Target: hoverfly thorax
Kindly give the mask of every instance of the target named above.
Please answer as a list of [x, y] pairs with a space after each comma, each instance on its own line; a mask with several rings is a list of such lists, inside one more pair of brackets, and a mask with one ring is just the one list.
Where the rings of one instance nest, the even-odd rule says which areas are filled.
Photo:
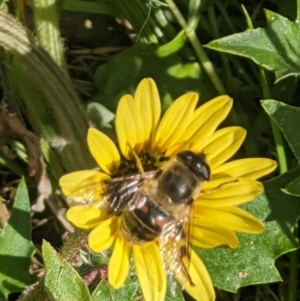
[[159, 184], [158, 188], [168, 199], [170, 203], [177, 204], [192, 204], [195, 195], [202, 183], [208, 180], [210, 176], [210, 169], [205, 160], [205, 157], [203, 153], [197, 153], [187, 150], [178, 153], [175, 157], [166, 163], [162, 168], [162, 173], [158, 180]]

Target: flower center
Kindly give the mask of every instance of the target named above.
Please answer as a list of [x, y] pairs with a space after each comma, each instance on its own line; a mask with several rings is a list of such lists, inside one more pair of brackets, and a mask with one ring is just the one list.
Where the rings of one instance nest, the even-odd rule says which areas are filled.
[[[166, 161], [170, 159], [166, 157], [165, 157], [163, 153], [160, 153], [155, 156], [151, 156], [147, 151], [142, 150], [139, 154], [138, 156], [140, 160], [143, 167], [144, 171], [150, 171], [159, 169], [164, 163]], [[139, 172], [136, 161], [134, 160], [128, 160], [124, 158], [122, 158], [121, 164], [117, 173], [116, 176], [122, 176], [130, 174], [138, 173]]]

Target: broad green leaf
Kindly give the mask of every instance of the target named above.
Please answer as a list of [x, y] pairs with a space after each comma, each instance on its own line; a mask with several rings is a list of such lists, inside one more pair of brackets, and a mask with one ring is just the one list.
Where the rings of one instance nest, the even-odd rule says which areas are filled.
[[273, 282], [282, 280], [275, 266], [274, 261], [281, 255], [299, 247], [292, 234], [293, 228], [300, 216], [300, 198], [285, 194], [280, 190], [299, 175], [299, 168], [265, 182], [265, 192], [253, 201], [241, 207], [265, 222], [265, 231], [261, 234], [240, 234], [239, 239], [240, 243], [238, 248], [232, 250], [221, 248], [210, 250], [196, 250], [204, 262], [207, 267], [215, 286], [227, 291], [236, 292], [239, 287], [257, 284]]
[[186, 32], [183, 30], [179, 32], [173, 40], [159, 47], [156, 52], [157, 56], [161, 58], [166, 57], [177, 52], [182, 48], [184, 47], [186, 39]]
[[[139, 283], [135, 277], [127, 277], [127, 278], [124, 284], [121, 288], [117, 290], [112, 288], [107, 281], [103, 281], [97, 286], [92, 295], [92, 301], [104, 301], [127, 300], [135, 300], [141, 298], [141, 293], [139, 287]], [[180, 285], [173, 279], [168, 278], [168, 286], [165, 299], [167, 301], [184, 301], [184, 299]]]
[[102, 105], [101, 104], [92, 102], [93, 103], [89, 103], [87, 107], [87, 112], [89, 120], [90, 121], [91, 121], [100, 127], [111, 127], [110, 123], [114, 120], [115, 114], [110, 111]]
[[31, 241], [31, 228], [30, 207], [28, 194], [24, 178], [22, 179], [18, 187], [15, 199], [14, 201], [12, 213], [8, 222], [0, 235], [0, 291], [6, 296], [10, 293], [23, 291], [28, 285], [33, 283], [35, 279], [29, 272], [29, 267], [34, 251], [34, 247]]
[[87, 113], [89, 121], [92, 125], [100, 130], [107, 135], [113, 139], [116, 139], [115, 128], [114, 130], [113, 123], [115, 115], [114, 113], [113, 113], [104, 106], [101, 104], [96, 102], [92, 102], [87, 105]]
[[262, 103], [263, 108], [272, 119], [273, 119], [280, 129], [285, 137], [292, 151], [299, 162], [300, 162], [300, 150], [299, 146], [300, 138], [300, 130], [299, 132], [300, 124], [300, 108], [291, 106], [275, 100], [264, 100]]
[[259, 65], [275, 73], [277, 82], [278, 81], [288, 76], [297, 75], [300, 73], [300, 57], [299, 53], [300, 47], [300, 25], [298, 21], [292, 22], [287, 18], [266, 9], [267, 28], [259, 28], [232, 35], [212, 41], [206, 45], [208, 48], [223, 52], [241, 56], [249, 58]]
[[183, 295], [182, 288], [180, 284], [178, 283], [173, 275], [168, 275], [167, 289], [166, 294], [165, 301], [184, 301], [185, 299]]
[[287, 193], [292, 195], [299, 196], [300, 198], [300, 174], [299, 176], [289, 183], [283, 190], [286, 194]]
[[88, 289], [76, 271], [66, 262], [59, 256], [49, 243], [44, 242], [42, 248], [45, 265], [45, 287], [48, 295], [51, 301], [59, 301], [82, 300], [87, 301], [92, 300]]
[[[125, 281], [124, 285], [119, 289], [117, 290], [111, 287], [107, 281], [103, 281], [97, 285], [92, 294], [92, 301], [100, 301], [105, 300], [109, 301], [122, 300], [135, 300], [141, 297], [142, 294], [139, 288], [140, 288], [137, 278], [131, 273], [130, 274]], [[80, 269], [80, 273], [85, 274], [88, 272], [83, 270], [92, 266], [96, 267], [97, 266], [108, 265], [110, 255], [106, 253], [94, 254], [81, 251], [81, 256], [84, 262], [89, 262], [89, 265], [84, 266]], [[168, 279], [168, 283], [165, 301], [183, 301], [185, 300], [183, 296], [181, 287], [174, 278], [170, 276]]]
[[138, 285], [137, 281], [134, 281], [129, 277], [128, 276], [124, 284], [120, 289], [113, 289], [107, 281], [103, 281], [100, 283], [98, 285], [94, 291], [92, 295], [92, 301], [105, 301], [126, 300], [133, 300], [137, 299], [137, 296], [141, 296], [141, 292], [140, 294], [138, 290]]
[[146, 77], [152, 77], [155, 81], [158, 87], [162, 100], [163, 108], [167, 108], [171, 101], [187, 91], [197, 91], [201, 96], [201, 104], [217, 95], [217, 94], [206, 74], [202, 70], [198, 63], [183, 63], [180, 57], [176, 54], [161, 58], [157, 55], [157, 48], [149, 45], [137, 44], [112, 57], [107, 64], [101, 66], [96, 70], [95, 79], [98, 94], [92, 101], [100, 102], [111, 111], [115, 113], [120, 97], [127, 93], [134, 94], [136, 87], [140, 80]]

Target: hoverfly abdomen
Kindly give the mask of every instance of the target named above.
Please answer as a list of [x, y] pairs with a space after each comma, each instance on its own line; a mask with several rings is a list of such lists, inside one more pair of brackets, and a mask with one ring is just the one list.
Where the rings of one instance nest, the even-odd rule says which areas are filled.
[[122, 226], [122, 232], [124, 236], [130, 241], [135, 244], [143, 244], [147, 242], [154, 241], [161, 233], [163, 226], [173, 220], [169, 213], [160, 206], [148, 196], [144, 195], [140, 195], [147, 200], [139, 203], [143, 204], [131, 210], [124, 211], [123, 215]]

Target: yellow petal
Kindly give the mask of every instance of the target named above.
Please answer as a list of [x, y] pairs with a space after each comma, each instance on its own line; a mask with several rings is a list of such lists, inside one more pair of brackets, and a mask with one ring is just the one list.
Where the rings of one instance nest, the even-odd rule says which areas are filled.
[[108, 278], [111, 285], [116, 289], [120, 288], [123, 284], [128, 274], [130, 264], [129, 264], [131, 248], [129, 244], [124, 241], [123, 236], [119, 235], [116, 240], [113, 250], [112, 256], [111, 256], [108, 268]]
[[276, 169], [277, 165], [276, 161], [270, 159], [262, 158], [248, 158], [246, 159], [242, 159], [229, 162], [221, 165], [213, 169], [212, 173], [216, 176], [218, 176], [246, 177], [252, 179], [257, 179], [262, 177], [270, 173]]
[[92, 229], [96, 227], [103, 220], [107, 218], [107, 213], [101, 210], [90, 207], [80, 206], [75, 206], [70, 208], [69, 208], [66, 214], [67, 219], [74, 225], [79, 228], [84, 229]]
[[204, 151], [207, 156], [208, 161], [211, 169], [213, 169], [223, 163], [235, 154], [240, 147], [244, 140], [246, 136], [246, 130], [240, 127], [228, 127], [217, 131], [203, 144]]
[[119, 226], [117, 221], [117, 217], [112, 217], [102, 222], [93, 230], [91, 232], [88, 237], [88, 244], [91, 249], [95, 252], [101, 252], [107, 249], [112, 245], [116, 238]]
[[63, 176], [59, 179], [59, 184], [64, 194], [64, 195], [69, 196], [76, 186], [86, 179], [92, 177], [98, 173], [98, 171], [92, 170], [80, 170], [82, 171], [78, 171], [70, 173], [69, 173]]
[[164, 115], [159, 125], [156, 135], [155, 142], [156, 140], [156, 145], [161, 151], [166, 150], [170, 148], [174, 145], [183, 143], [177, 139], [185, 132], [186, 128], [190, 122], [196, 105], [198, 101], [198, 94], [191, 92], [183, 95], [173, 102]]
[[212, 282], [210, 277], [205, 266], [201, 260], [192, 249], [191, 256], [191, 260], [189, 265], [189, 273], [194, 284], [194, 287], [189, 283], [184, 284], [184, 289], [197, 301], [215, 301], [215, 294]]
[[254, 216], [246, 211], [236, 207], [232, 206], [231, 207], [213, 208], [195, 206], [194, 211], [194, 218], [198, 220], [199, 218], [201, 221], [201, 217], [205, 216], [205, 220], [209, 223], [216, 223], [223, 227], [225, 227], [231, 230], [236, 232], [247, 233], [261, 233], [264, 229], [264, 224]]
[[84, 170], [86, 171], [81, 171], [70, 173], [60, 178], [60, 184], [64, 193], [64, 194], [68, 196], [68, 202], [72, 204], [88, 204], [95, 207], [100, 207], [102, 199], [101, 196], [103, 189], [102, 182], [110, 178], [107, 174], [100, 172], [89, 170]]
[[193, 113], [193, 117], [188, 126], [182, 134], [182, 136], [177, 140], [186, 142], [184, 146], [171, 150], [169, 155], [170, 155], [179, 149], [187, 149], [191, 148], [199, 151], [203, 149], [204, 142], [214, 133], [216, 129], [219, 125], [226, 117], [230, 111], [233, 103], [233, 99], [226, 95], [222, 95], [213, 99], [202, 105]]
[[[240, 178], [234, 182], [230, 182], [212, 190], [206, 190], [209, 185], [214, 186], [210, 183], [213, 183], [213, 181], [209, 181], [206, 186], [206, 182], [202, 187], [203, 193], [194, 203], [194, 205], [213, 207], [226, 207], [240, 204], [251, 201], [260, 194], [263, 190], [263, 186], [260, 182], [253, 180], [245, 178]], [[215, 182], [217, 183], [220, 181], [216, 180]]]
[[[236, 235], [233, 230], [229, 229], [224, 225], [220, 225], [213, 220], [206, 217], [201, 211], [202, 207], [198, 207], [201, 209], [195, 209], [192, 225], [193, 224], [191, 236], [192, 236], [192, 244], [198, 246], [202, 248], [212, 248], [222, 246], [228, 246], [231, 248], [236, 248], [238, 244], [238, 239]], [[200, 210], [201, 214], [198, 213]]]
[[120, 156], [118, 151], [114, 143], [111, 139], [101, 132], [94, 128], [90, 128], [88, 131], [87, 140], [90, 152], [98, 164], [104, 172], [108, 174], [112, 174], [116, 173], [119, 167], [120, 163]]
[[115, 121], [115, 125], [120, 149], [124, 156], [128, 159], [133, 159], [131, 152], [131, 148], [138, 154], [143, 147], [146, 139], [145, 130], [142, 118], [139, 112], [132, 96], [130, 95], [124, 95], [119, 102], [117, 109]]
[[156, 84], [153, 79], [149, 78], [144, 78], [139, 84], [136, 90], [134, 98], [139, 112], [142, 118], [144, 126], [146, 140], [145, 143], [145, 149], [147, 150], [153, 148], [154, 138], [155, 132], [156, 132], [161, 113], [161, 106], [160, 99]]
[[133, 246], [133, 251], [135, 263], [135, 267], [144, 298], [147, 301], [161, 301], [165, 300], [166, 288], [166, 274], [163, 261], [158, 245], [154, 242], [148, 244], [144, 246]]

